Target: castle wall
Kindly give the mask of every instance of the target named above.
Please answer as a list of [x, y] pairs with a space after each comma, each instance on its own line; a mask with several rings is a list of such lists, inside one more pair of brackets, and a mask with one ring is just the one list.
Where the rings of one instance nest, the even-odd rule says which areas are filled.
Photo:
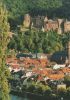
[[34, 27], [38, 29], [42, 29], [42, 27], [44, 27], [44, 31], [50, 31], [51, 30], [56, 31], [60, 34], [62, 34], [64, 32], [70, 32], [70, 21], [65, 21], [62, 19], [58, 19], [54, 21], [55, 20], [49, 20], [47, 17], [46, 15], [46, 17], [42, 16], [37, 16], [33, 18], [30, 18], [32, 17], [28, 14], [25, 14], [23, 23], [24, 27], [29, 28], [31, 26], [31, 22], [33, 26]]
[[54, 30], [55, 31], [56, 30], [57, 32], [58, 26], [58, 22], [56, 21], [48, 20], [44, 25], [45, 32], [46, 31]]
[[64, 24], [64, 32], [70, 32], [70, 21], [66, 21]]

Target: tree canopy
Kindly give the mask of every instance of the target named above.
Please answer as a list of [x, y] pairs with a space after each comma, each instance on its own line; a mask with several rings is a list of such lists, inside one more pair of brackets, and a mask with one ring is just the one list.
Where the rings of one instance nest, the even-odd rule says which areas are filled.
[[60, 40], [60, 36], [55, 32], [53, 31], [45, 32], [34, 30], [33, 29], [25, 32], [18, 32], [18, 33], [14, 35], [12, 39], [8, 45], [8, 48], [14, 49], [20, 51], [28, 50], [29, 52], [33, 52], [33, 53], [37, 52], [41, 53], [40, 52], [48, 53], [52, 53], [56, 51], [62, 50], [63, 46], [62, 45], [62, 41]]
[[1, 3], [0, 5], [0, 99], [3, 100], [9, 100], [9, 90], [7, 78], [8, 76], [6, 75], [8, 75], [7, 71], [8, 73], [6, 66], [6, 55], [7, 45], [9, 41], [9, 33], [10, 29], [9, 31], [10, 28], [8, 22], [8, 18], [7, 20], [8, 16], [7, 18], [7, 12], [6, 7], [4, 7]]
[[5, 4], [10, 13], [10, 17], [16, 17], [22, 15], [23, 15], [28, 12], [29, 14], [29, 12], [32, 13], [34, 14], [32, 15], [37, 14], [42, 14], [40, 13], [45, 14], [47, 14], [48, 11], [48, 14], [52, 11], [58, 10], [55, 12], [59, 13], [61, 9], [61, 11], [62, 13], [66, 15], [66, 13], [68, 17], [70, 15], [69, 11], [70, 5], [69, 7], [70, 3], [70, 0], [0, 0], [1, 1]]
[[47, 0], [0, 0], [1, 1], [5, 4], [9, 12], [9, 17], [12, 18], [17, 18], [24, 15], [26, 13], [30, 13], [34, 16], [35, 15], [41, 14], [39, 15], [43, 14], [41, 15], [46, 15], [48, 11], [48, 15], [50, 13], [49, 10], [50, 12], [53, 8], [53, 10], [58, 8], [62, 6], [62, 0], [49, 0], [51, 1]]

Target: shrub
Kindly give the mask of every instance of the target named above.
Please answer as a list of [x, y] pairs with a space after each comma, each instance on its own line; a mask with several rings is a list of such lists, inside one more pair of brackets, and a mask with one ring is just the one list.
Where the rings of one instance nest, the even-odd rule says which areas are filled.
[[70, 86], [70, 75], [66, 75], [64, 78], [64, 83], [68, 86]]
[[45, 86], [44, 96], [45, 95], [46, 96], [50, 96], [52, 92], [51, 88], [49, 86]]
[[35, 89], [35, 87], [32, 83], [31, 85], [27, 87], [27, 91], [33, 93]]
[[70, 87], [68, 87], [67, 90], [67, 96], [70, 97]]
[[62, 87], [58, 89], [58, 96], [61, 97], [65, 97], [67, 92], [68, 91], [64, 88]]
[[22, 88], [22, 92], [27, 90], [27, 86], [25, 85], [23, 85]]

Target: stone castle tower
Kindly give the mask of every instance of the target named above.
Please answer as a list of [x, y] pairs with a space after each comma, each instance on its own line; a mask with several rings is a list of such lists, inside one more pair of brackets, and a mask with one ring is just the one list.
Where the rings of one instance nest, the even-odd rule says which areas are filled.
[[24, 20], [23, 24], [25, 28], [29, 28], [31, 22], [31, 18], [29, 14], [25, 14], [24, 19]]

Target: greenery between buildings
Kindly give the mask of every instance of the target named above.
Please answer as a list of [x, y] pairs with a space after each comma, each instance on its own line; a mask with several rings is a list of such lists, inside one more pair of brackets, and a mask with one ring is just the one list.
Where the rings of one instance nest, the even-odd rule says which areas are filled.
[[[16, 79], [15, 81], [14, 77], [12, 81], [9, 82], [11, 83], [12, 82], [11, 88], [14, 92], [15, 89], [17, 93], [21, 92], [20, 95], [21, 93], [24, 94], [24, 92], [27, 93], [33, 94], [34, 95], [41, 96], [45, 99], [57, 100], [61, 98], [62, 96], [64, 99], [65, 100], [69, 100], [70, 96], [70, 84], [68, 87], [68, 83], [66, 83], [66, 87], [63, 87], [64, 83], [63, 85], [61, 84], [59, 85], [61, 85], [58, 89], [57, 87], [58, 83], [57, 85], [54, 85], [54, 80], [52, 85], [52, 83], [49, 85], [48, 81], [47, 84], [43, 84], [42, 82], [37, 80], [38, 81], [35, 81], [29, 78], [26, 79], [26, 78], [22, 81], [18, 79], [19, 80]], [[70, 79], [69, 76], [65, 76], [64, 81], [63, 79], [62, 83], [64, 82], [65, 84], [65, 81]], [[25, 84], [24, 83], [25, 80], [27, 80]], [[57, 84], [57, 81], [56, 82]]]

